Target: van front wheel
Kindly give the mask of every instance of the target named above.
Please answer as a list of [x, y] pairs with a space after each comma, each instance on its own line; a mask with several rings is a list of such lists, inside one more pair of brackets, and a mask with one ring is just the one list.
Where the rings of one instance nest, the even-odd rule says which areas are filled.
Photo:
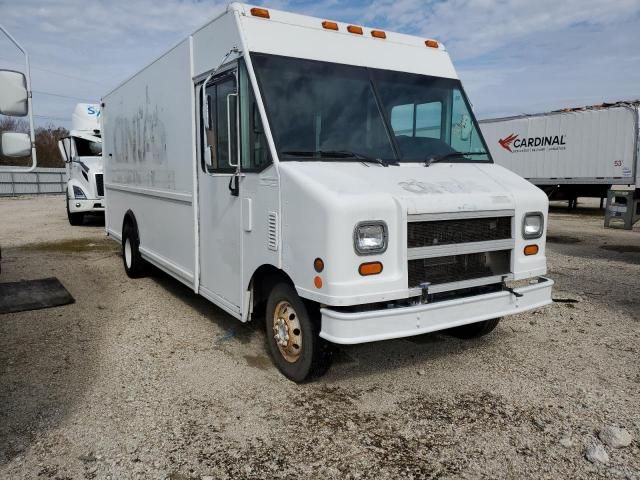
[[331, 351], [330, 344], [319, 337], [319, 323], [316, 318], [312, 318], [310, 310], [291, 285], [284, 283], [279, 283], [272, 289], [268, 299], [265, 318], [266, 322], [266, 336], [269, 350], [274, 363], [281, 373], [291, 380], [299, 383], [310, 378], [320, 376], [327, 371], [331, 363]]

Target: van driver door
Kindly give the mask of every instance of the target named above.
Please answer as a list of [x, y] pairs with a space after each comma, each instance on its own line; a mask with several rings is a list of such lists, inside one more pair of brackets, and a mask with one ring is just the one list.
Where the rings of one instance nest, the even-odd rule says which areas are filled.
[[230, 313], [239, 315], [242, 295], [241, 280], [241, 202], [237, 194], [239, 178], [238, 161], [238, 80], [237, 67], [217, 75], [206, 82], [204, 96], [202, 92], [202, 86], [198, 88], [201, 119], [198, 174], [200, 273], [200, 294], [217, 304]]

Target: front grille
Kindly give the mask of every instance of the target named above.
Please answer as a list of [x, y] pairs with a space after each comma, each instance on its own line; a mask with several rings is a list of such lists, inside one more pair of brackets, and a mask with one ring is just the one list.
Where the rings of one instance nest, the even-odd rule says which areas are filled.
[[490, 217], [484, 218], [410, 222], [408, 224], [408, 247], [412, 248], [475, 242], [511, 239], [511, 217]]
[[103, 174], [96, 174], [95, 177], [97, 195], [100, 197], [104, 196], [104, 191]]
[[408, 261], [409, 288], [417, 287], [424, 283], [429, 283], [433, 285], [454, 282], [469, 280], [485, 277], [508, 274], [510, 269], [510, 250], [500, 250], [500, 251], [464, 254], [412, 260]]

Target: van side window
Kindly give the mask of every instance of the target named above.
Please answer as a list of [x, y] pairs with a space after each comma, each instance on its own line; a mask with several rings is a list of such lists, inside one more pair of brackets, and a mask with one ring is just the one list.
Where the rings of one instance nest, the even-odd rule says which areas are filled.
[[246, 171], [261, 171], [272, 163], [271, 155], [253, 90], [244, 62], [242, 62], [240, 70], [240, 88], [241, 118], [240, 122], [241, 128], [241, 170]]
[[[229, 165], [229, 128], [231, 128], [231, 156], [236, 157], [237, 144], [234, 140], [236, 136], [236, 124], [229, 125], [227, 113], [227, 96], [235, 92], [235, 79], [233, 75], [229, 75], [208, 85], [206, 91], [206, 99], [208, 111], [209, 125], [204, 127], [203, 144], [203, 156], [202, 161], [203, 169], [209, 173], [217, 173], [232, 172], [236, 168]], [[211, 165], [207, 166], [205, 159], [205, 149], [209, 149], [211, 157]], [[235, 105], [234, 101], [230, 103], [231, 109]], [[231, 115], [232, 120], [236, 115]]]
[[395, 136], [403, 136], [441, 139], [442, 133], [442, 103], [438, 101], [430, 103], [398, 105], [393, 107], [391, 111], [391, 123]]

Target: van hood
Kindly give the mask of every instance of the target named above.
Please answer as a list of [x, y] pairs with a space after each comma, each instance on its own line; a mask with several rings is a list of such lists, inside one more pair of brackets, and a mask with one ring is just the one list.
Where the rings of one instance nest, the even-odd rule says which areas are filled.
[[279, 164], [282, 173], [296, 177], [310, 187], [319, 187], [334, 197], [347, 196], [354, 200], [353, 196], [391, 196], [406, 209], [407, 214], [435, 213], [465, 211], [507, 210], [516, 209], [516, 196], [519, 202], [529, 197], [533, 197], [546, 203], [546, 196], [539, 189], [515, 174], [495, 164], [451, 163], [438, 163], [427, 167], [423, 164], [404, 164], [386, 167], [375, 164], [366, 164], [355, 162], [298, 162], [286, 161]]

